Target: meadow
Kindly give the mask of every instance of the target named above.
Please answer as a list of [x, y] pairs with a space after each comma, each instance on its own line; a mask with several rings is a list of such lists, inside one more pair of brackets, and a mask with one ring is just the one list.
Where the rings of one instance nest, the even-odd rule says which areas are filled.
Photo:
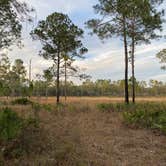
[[[68, 103], [76, 104], [77, 103], [82, 103], [83, 101], [84, 105], [86, 103], [92, 105], [92, 104], [105, 103], [118, 103], [116, 102], [120, 103], [124, 101], [124, 98], [122, 97], [68, 97], [66, 101]], [[166, 97], [164, 96], [160, 97], [161, 96], [157, 97], [140, 97], [136, 98], [136, 102], [166, 102]], [[56, 104], [56, 97], [32, 97], [31, 99], [34, 101], [46, 104]], [[63, 103], [65, 103], [65, 99], [63, 96], [61, 99], [62, 104]], [[9, 100], [13, 100], [11, 99], [13, 98], [9, 99]]]
[[[152, 128], [149, 126], [141, 125], [145, 117], [142, 114], [130, 116], [134, 112], [138, 112], [144, 108], [148, 109], [148, 112], [162, 112], [166, 111], [165, 97], [159, 98], [155, 98], [151, 97], [147, 98], [138, 98], [135, 106], [131, 105], [127, 106], [122, 102], [123, 98], [93, 97], [69, 97], [66, 103], [64, 102], [64, 98], [62, 98], [63, 104], [56, 106], [54, 97], [44, 98], [46, 97], [38, 98], [35, 97], [30, 99], [32, 103], [27, 102], [21, 103], [17, 101], [13, 98], [8, 100], [0, 98], [3, 103], [1, 103], [1, 113], [4, 107], [10, 109], [18, 115], [18, 117], [24, 119], [20, 130], [17, 135], [13, 138], [6, 140], [1, 135], [0, 152], [0, 165], [14, 166], [21, 165], [39, 165], [46, 166], [50, 165], [61, 166], [117, 166], [122, 165], [126, 166], [141, 165], [145, 166], [150, 165], [165, 165], [166, 161], [166, 139], [165, 132], [156, 128]], [[135, 121], [130, 121], [133, 116]], [[129, 115], [126, 119], [125, 113]], [[0, 124], [2, 117], [0, 114]], [[162, 117], [166, 118], [165, 113]], [[13, 130], [9, 127], [9, 131]], [[161, 121], [165, 124], [166, 121]], [[151, 114], [145, 114], [149, 116]], [[155, 114], [156, 117], [159, 114]]]

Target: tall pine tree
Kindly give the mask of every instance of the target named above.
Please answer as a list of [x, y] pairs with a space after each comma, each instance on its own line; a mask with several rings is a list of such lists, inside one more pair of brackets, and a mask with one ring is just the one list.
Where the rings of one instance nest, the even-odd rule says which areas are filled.
[[60, 71], [61, 65], [64, 61], [64, 58], [63, 53], [65, 52], [69, 54], [69, 56], [80, 57], [83, 53], [87, 51], [87, 50], [83, 45], [81, 41], [81, 39], [83, 36], [83, 30], [74, 25], [67, 15], [60, 13], [55, 12], [47, 17], [46, 20], [40, 21], [38, 25], [35, 30], [31, 33], [33, 38], [37, 40], [40, 40], [43, 46], [42, 51], [40, 51], [40, 55], [46, 59], [51, 59], [56, 67], [56, 75], [57, 95], [57, 103], [61, 102], [60, 101]]

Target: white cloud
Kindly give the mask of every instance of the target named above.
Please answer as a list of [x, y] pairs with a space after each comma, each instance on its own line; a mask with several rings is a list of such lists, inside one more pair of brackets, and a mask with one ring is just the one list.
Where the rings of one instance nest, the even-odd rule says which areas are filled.
[[163, 49], [164, 48], [166, 48], [166, 43], [155, 42], [149, 45], [147, 45], [139, 46], [137, 49], [136, 54], [139, 55], [143, 54], [144, 55], [147, 53], [152, 52], [156, 52], [157, 50], [157, 52]]
[[157, 74], [159, 75], [154, 75], [149, 77], [146, 79], [147, 81], [151, 79], [162, 81], [166, 81], [166, 74]]
[[84, 11], [93, 6], [94, 3], [95, 5], [96, 0], [46, 0], [19, 0], [26, 2], [31, 5], [36, 9], [39, 18], [43, 18], [43, 16], [45, 16], [51, 13], [52, 12], [56, 12], [54, 11], [61, 12], [69, 14], [72, 13], [76, 11], [80, 11], [80, 10]]

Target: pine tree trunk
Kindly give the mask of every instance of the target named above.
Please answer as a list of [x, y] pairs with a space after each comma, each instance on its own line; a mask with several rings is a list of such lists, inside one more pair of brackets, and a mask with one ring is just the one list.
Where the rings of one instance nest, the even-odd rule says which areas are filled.
[[67, 62], [65, 60], [65, 101], [67, 101]]
[[126, 20], [124, 16], [123, 17], [123, 33], [124, 37], [123, 35], [124, 39], [124, 43], [125, 57], [125, 103], [129, 104], [129, 99], [128, 84], [128, 47], [127, 40], [126, 25]]
[[48, 85], [46, 84], [45, 94], [46, 100], [47, 102], [48, 98]]
[[[132, 52], [131, 56], [132, 70], [132, 102], [135, 103], [135, 65], [134, 67], [135, 55], [134, 57], [135, 53], [135, 44], [134, 33], [132, 36]], [[133, 28], [133, 33], [134, 31], [134, 26]]]
[[58, 57], [57, 64], [57, 91], [56, 96], [57, 94], [56, 98], [57, 96], [57, 104], [61, 103], [60, 102], [60, 79], [59, 81], [60, 77], [60, 72], [59, 74], [60, 70], [60, 53], [59, 51], [58, 55], [57, 59]]

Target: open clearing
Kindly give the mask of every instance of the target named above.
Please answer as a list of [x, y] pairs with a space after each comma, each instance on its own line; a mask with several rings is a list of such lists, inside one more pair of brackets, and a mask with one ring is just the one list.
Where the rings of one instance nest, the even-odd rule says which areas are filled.
[[[70, 97], [68, 100], [69, 104], [68, 109], [63, 109], [59, 111], [53, 111], [51, 112], [42, 110], [38, 113], [41, 121], [40, 126], [42, 132], [40, 132], [40, 139], [35, 141], [39, 143], [33, 147], [42, 149], [37, 153], [32, 149], [31, 153], [18, 159], [13, 159], [5, 161], [5, 165], [14, 166], [14, 165], [23, 166], [75, 166], [141, 166], [166, 166], [166, 136], [147, 129], [129, 127], [124, 124], [121, 112], [112, 112], [108, 113], [99, 111], [96, 107], [96, 104], [104, 102], [119, 102], [123, 100], [120, 98], [108, 98], [104, 97], [100, 98], [81, 97], [83, 98]], [[11, 106], [17, 111], [25, 116], [29, 114], [32, 114], [30, 106]], [[41, 102], [42, 103], [54, 103], [56, 98], [48, 98], [48, 100], [43, 99], [33, 99]], [[156, 101], [156, 98], [139, 98], [138, 101]], [[166, 98], [157, 98], [157, 101], [161, 102], [165, 102]]]
[[[123, 102], [124, 100], [124, 98], [120, 97], [68, 97], [67, 99], [67, 103], [75, 103], [73, 104], [81, 102], [90, 104], [106, 103], [113, 102]], [[166, 102], [166, 97], [140, 97], [136, 98], [136, 101], [139, 102]], [[34, 97], [33, 100], [42, 103], [55, 104], [56, 102], [56, 98], [54, 97], [47, 97], [49, 98], [43, 97], [40, 98]], [[62, 97], [61, 100], [63, 103], [65, 102], [64, 97]]]

